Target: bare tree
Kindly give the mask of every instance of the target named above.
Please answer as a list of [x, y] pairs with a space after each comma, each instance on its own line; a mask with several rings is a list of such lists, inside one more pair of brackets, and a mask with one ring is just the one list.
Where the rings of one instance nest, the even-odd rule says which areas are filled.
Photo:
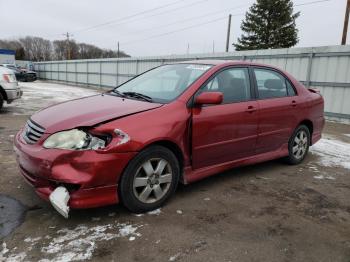
[[19, 41], [22, 45], [26, 52], [26, 56], [30, 59], [28, 60], [37, 61], [44, 61], [51, 60], [52, 54], [52, 45], [50, 41], [39, 37], [35, 37], [27, 36], [27, 37], [19, 39]]
[[77, 43], [73, 40], [68, 41], [64, 40], [56, 40], [52, 42], [48, 40], [38, 37], [26, 36], [28, 37], [21, 38], [17, 40], [0, 40], [0, 48], [11, 49], [16, 51], [16, 59], [21, 60], [43, 61], [54, 60], [63, 60], [68, 59], [68, 51], [70, 59], [87, 59], [102, 58], [125, 57], [130, 57], [125, 52], [121, 51], [119, 53], [119, 57], [116, 51], [103, 49], [93, 45], [84, 43]]

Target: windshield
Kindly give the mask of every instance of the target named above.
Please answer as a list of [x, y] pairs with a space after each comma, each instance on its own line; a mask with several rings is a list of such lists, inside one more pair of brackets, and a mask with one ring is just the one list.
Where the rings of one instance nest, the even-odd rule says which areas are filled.
[[171, 65], [164, 65], [151, 70], [117, 87], [114, 91], [121, 95], [129, 96], [138, 99], [142, 99], [142, 96], [150, 98], [149, 101], [161, 103], [167, 103], [172, 101], [185, 91], [191, 84], [212, 67], [211, 65], [191, 64], [175, 64]]

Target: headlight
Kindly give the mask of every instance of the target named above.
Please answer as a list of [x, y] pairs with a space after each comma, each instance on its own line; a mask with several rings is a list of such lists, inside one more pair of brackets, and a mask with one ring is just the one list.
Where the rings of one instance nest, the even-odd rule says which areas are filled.
[[44, 147], [49, 149], [50, 148], [62, 149], [75, 150], [96, 150], [105, 147], [106, 142], [103, 140], [81, 130], [75, 129], [71, 129], [73, 130], [64, 131], [56, 133], [48, 137], [44, 143]]

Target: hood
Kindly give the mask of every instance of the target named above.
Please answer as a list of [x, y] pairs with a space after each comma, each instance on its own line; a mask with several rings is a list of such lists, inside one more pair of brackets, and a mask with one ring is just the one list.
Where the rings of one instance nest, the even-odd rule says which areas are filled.
[[45, 133], [54, 133], [60, 131], [82, 126], [93, 126], [98, 124], [104, 122], [140, 112], [156, 108], [162, 106], [162, 104], [145, 102], [143, 101], [129, 99], [103, 94], [102, 94], [69, 101], [54, 105], [44, 109], [34, 114], [31, 119], [45, 129]]

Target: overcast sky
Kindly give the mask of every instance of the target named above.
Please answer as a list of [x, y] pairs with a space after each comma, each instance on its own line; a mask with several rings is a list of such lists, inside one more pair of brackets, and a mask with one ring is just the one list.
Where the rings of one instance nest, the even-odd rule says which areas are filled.
[[[214, 42], [216, 52], [223, 52], [225, 47], [228, 13], [233, 14], [231, 36], [231, 42], [236, 40], [241, 33], [240, 25], [245, 13], [254, 0], [149, 0], [145, 1], [129, 0], [125, 1], [111, 0], [6, 0], [0, 0], [0, 8], [1, 12], [0, 21], [0, 39], [10, 39], [28, 35], [39, 36], [52, 40], [59, 39], [64, 39], [63, 33], [70, 32], [76, 41], [90, 43], [105, 48], [116, 49], [117, 44], [120, 40], [120, 49], [133, 56], [141, 56], [179, 54], [187, 54], [188, 44], [190, 53], [212, 52]], [[295, 11], [301, 11], [301, 16], [297, 19], [300, 41], [298, 45], [303, 47], [340, 44], [346, 4], [346, 0], [332, 0], [324, 2], [295, 7]], [[295, 5], [312, 2], [317, 0], [294, 0]], [[350, 43], [350, 34], [347, 42]], [[155, 10], [149, 12], [150, 8]]]

